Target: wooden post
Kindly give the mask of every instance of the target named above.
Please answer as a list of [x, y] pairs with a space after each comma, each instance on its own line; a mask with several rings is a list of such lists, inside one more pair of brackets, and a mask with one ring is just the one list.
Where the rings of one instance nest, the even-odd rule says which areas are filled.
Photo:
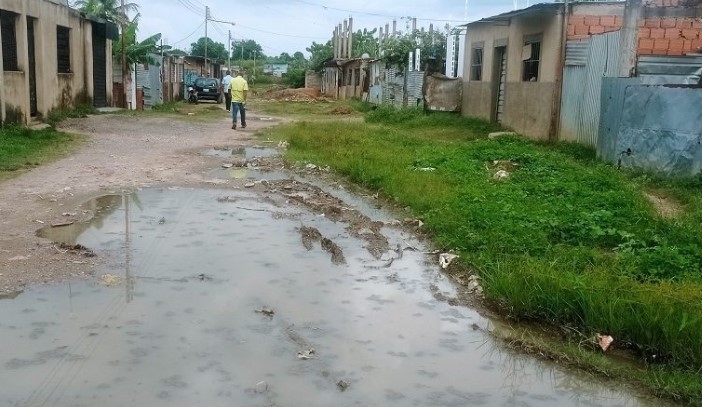
[[636, 66], [637, 47], [638, 37], [637, 39], [638, 23], [643, 12], [642, 0], [626, 0], [622, 27], [619, 46], [620, 44], [618, 67], [618, 73], [619, 77], [630, 77], [634, 75]]

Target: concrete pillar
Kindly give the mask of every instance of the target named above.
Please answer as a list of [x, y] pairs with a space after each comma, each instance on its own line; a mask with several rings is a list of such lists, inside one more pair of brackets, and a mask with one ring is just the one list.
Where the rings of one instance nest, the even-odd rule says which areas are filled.
[[629, 77], [633, 76], [636, 66], [637, 45], [638, 23], [642, 16], [643, 10], [642, 0], [627, 0], [625, 6], [619, 46], [620, 46], [620, 51], [618, 64], [619, 68], [618, 71], [619, 77]]
[[348, 21], [346, 18], [343, 23], [342, 45], [342, 58], [348, 58], [347, 50], [348, 44]]
[[24, 93], [23, 102], [21, 107], [23, 115], [23, 119], [25, 124], [29, 123], [30, 113], [30, 100], [29, 69], [29, 62], [27, 26], [27, 14], [26, 12], [27, 2], [22, 2], [23, 6], [21, 14], [16, 18], [18, 18], [16, 26], [17, 53], [19, 69], [24, 73]]
[[342, 29], [342, 25], [340, 22], [337, 27], [337, 33], [338, 31], [337, 40], [337, 48], [338, 56], [337, 56], [339, 59], [343, 57], [342, 52], [343, 33]]
[[352, 58], [353, 54], [353, 50], [352, 46], [353, 42], [353, 18], [349, 18], [348, 35], [348, 50], [347, 54], [349, 58]]
[[392, 25], [392, 32], [393, 36], [395, 36], [397, 32], [397, 21], [395, 20], [393, 20]]
[[338, 50], [337, 46], [338, 32], [337, 27], [335, 27], [333, 33], [332, 39], [333, 51], [333, 57], [334, 59], [338, 59]]

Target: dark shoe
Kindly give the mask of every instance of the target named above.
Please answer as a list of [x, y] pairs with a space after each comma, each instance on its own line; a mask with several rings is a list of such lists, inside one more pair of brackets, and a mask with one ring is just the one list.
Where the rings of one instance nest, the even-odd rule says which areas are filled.
[[244, 124], [243, 123], [241, 127], [243, 128], [245, 128], [248, 127]]
[[236, 124], [233, 124], [231, 128], [234, 129], [236, 129]]

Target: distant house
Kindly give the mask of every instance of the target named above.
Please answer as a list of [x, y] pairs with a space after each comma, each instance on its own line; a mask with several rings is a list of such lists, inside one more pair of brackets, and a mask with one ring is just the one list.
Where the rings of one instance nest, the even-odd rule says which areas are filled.
[[[478, 117], [497, 122], [526, 136], [537, 139], [576, 139], [570, 133], [583, 125], [575, 119], [572, 128], [565, 129], [559, 125], [562, 98], [585, 88], [586, 75], [592, 76], [592, 100], [599, 106], [599, 88], [602, 76], [613, 75], [617, 64], [619, 37], [624, 11], [624, 2], [571, 2], [564, 22], [564, 3], [544, 3], [487, 18], [468, 24], [465, 45], [464, 82], [462, 111], [464, 115]], [[702, 47], [702, 11], [699, 0], [689, 0], [686, 6], [678, 5], [678, 0], [660, 0], [646, 4], [638, 31], [638, 56], [656, 55], [677, 56], [699, 52]], [[596, 116], [589, 120], [597, 127]], [[575, 99], [573, 106], [578, 106]]]
[[27, 123], [34, 117], [46, 116], [52, 109], [73, 106], [78, 99], [91, 100], [96, 107], [110, 106], [112, 102], [112, 66], [111, 61], [112, 43], [117, 37], [118, 31], [116, 25], [97, 19], [90, 19], [62, 3], [46, 0], [3, 0], [0, 4], [0, 26], [2, 71], [0, 69], [0, 81], [3, 85], [0, 91], [0, 108], [2, 121]]
[[263, 73], [266, 74], [272, 75], [276, 77], [281, 77], [287, 74], [289, 68], [289, 64], [283, 63], [273, 63], [269, 64], [264, 64], [263, 69]]

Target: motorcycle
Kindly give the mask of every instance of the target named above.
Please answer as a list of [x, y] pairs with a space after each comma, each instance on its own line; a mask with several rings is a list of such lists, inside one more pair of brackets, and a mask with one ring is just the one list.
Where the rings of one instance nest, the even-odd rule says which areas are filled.
[[197, 92], [194, 87], [189, 87], [188, 90], [188, 102], [197, 104], [198, 102], [198, 97]]

